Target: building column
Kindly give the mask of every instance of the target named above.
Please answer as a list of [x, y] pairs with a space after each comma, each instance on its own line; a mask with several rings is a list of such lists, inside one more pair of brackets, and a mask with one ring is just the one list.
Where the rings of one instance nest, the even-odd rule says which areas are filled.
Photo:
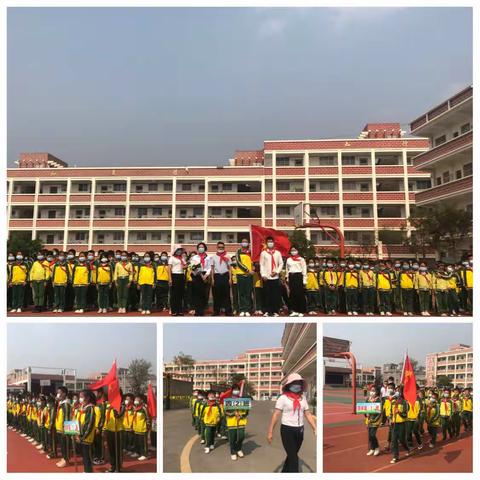
[[[305, 150], [304, 156], [305, 178], [304, 183], [305, 195], [305, 199], [304, 210], [310, 219], [310, 192], [309, 171], [310, 167], [309, 156], [309, 152]], [[306, 228], [305, 231], [306, 236], [308, 240], [311, 240], [311, 228]]]
[[378, 203], [377, 198], [376, 175], [376, 164], [375, 151], [373, 148], [371, 151], [371, 157], [372, 171], [371, 175], [372, 181], [373, 210], [374, 224], [374, 244], [377, 249], [377, 255], [380, 259], [379, 244], [379, 240], [378, 217]]
[[[266, 179], [264, 174], [261, 179], [261, 226], [265, 228], [265, 217], [266, 213], [265, 204], [266, 182]], [[251, 237], [250, 239], [250, 243], [252, 241]]]
[[32, 240], [36, 239], [37, 232], [37, 228], [38, 206], [38, 197], [40, 189], [40, 179], [37, 177], [35, 180], [35, 185], [34, 206], [33, 215], [32, 236]]
[[409, 189], [408, 180], [408, 173], [407, 154], [407, 150], [402, 148], [402, 159], [403, 169], [404, 185], [405, 207], [406, 231], [407, 238], [411, 238], [411, 227], [409, 219], [410, 215]]
[[175, 176], [173, 177], [172, 186], [172, 201], [171, 205], [172, 209], [171, 222], [171, 250], [173, 251], [174, 246], [176, 242], [175, 235], [175, 230], [176, 208], [176, 201], [177, 181], [177, 177]]
[[128, 250], [129, 234], [129, 227], [130, 205], [131, 183], [131, 177], [127, 177], [126, 182], [127, 182], [126, 187], [127, 191], [126, 192], [125, 217], [124, 240], [124, 244], [123, 246], [124, 250]]
[[204, 194], [204, 200], [203, 204], [204, 208], [204, 224], [203, 228], [204, 232], [204, 240], [208, 245], [208, 194], [209, 182], [208, 178], [205, 178], [204, 185], [205, 189]]
[[276, 222], [277, 221], [276, 214], [276, 204], [277, 200], [276, 197], [277, 193], [276, 186], [276, 151], [272, 152], [272, 225], [274, 229], [277, 227]]
[[343, 200], [343, 184], [342, 161], [342, 150], [338, 150], [337, 153], [338, 183], [339, 201], [338, 205], [339, 213], [339, 226], [341, 230], [345, 236], [344, 225]]
[[11, 232], [10, 227], [10, 223], [12, 212], [12, 200], [13, 190], [14, 180], [12, 179], [8, 182], [7, 201], [7, 238], [9, 238]]
[[95, 204], [96, 182], [96, 178], [92, 176], [91, 184], [91, 188], [90, 209], [89, 227], [88, 232], [88, 250], [92, 249], [93, 241], [93, 228], [94, 216]]
[[64, 230], [63, 241], [63, 250], [65, 250], [66, 246], [65, 242], [68, 237], [69, 224], [70, 216], [70, 210], [71, 182], [72, 184], [71, 178], [67, 178], [67, 183], [66, 199], [65, 214]]

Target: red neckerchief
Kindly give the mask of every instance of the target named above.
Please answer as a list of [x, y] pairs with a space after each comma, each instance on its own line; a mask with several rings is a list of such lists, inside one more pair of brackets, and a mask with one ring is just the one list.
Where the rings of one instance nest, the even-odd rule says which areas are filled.
[[333, 268], [332, 270], [328, 270], [328, 272], [330, 275], [330, 285], [333, 285], [333, 272], [334, 274]]
[[276, 264], [274, 258], [274, 254], [276, 251], [275, 249], [271, 250], [267, 249], [266, 251], [271, 257], [271, 267], [272, 273], [273, 273], [276, 267]]
[[135, 407], [135, 409], [132, 421], [135, 422], [137, 415], [138, 411], [139, 411], [143, 409], [143, 403], [142, 405]]
[[202, 268], [205, 266], [205, 260], [207, 256], [207, 254], [205, 253], [201, 253], [197, 254], [199, 255]]
[[241, 251], [241, 253], [244, 254], [250, 255], [250, 249], [248, 248], [243, 248], [242, 246]]
[[101, 266], [102, 270], [110, 272], [110, 267], [107, 268], [107, 267], [102, 264]]
[[301, 258], [298, 254], [296, 255], [290, 255], [290, 258], [295, 261], [300, 261], [301, 259]]
[[407, 276], [409, 277], [412, 282], [413, 282], [413, 281], [414, 277], [413, 279], [414, 274], [412, 273], [410, 273], [406, 272]]
[[293, 413], [294, 415], [297, 409], [300, 411], [301, 406], [300, 403], [300, 399], [302, 398], [302, 394], [295, 393], [290, 391], [287, 391], [283, 394], [287, 397], [293, 401]]
[[214, 400], [212, 401], [208, 401], [207, 404], [209, 407], [207, 414], [210, 415], [212, 411], [214, 404], [215, 406], [216, 401]]
[[176, 258], [181, 261], [182, 267], [184, 267], [186, 266], [186, 263], [182, 255], [174, 255], [174, 258]]
[[366, 272], [364, 273], [366, 273], [369, 280], [370, 281], [372, 281], [373, 277], [370, 276], [371, 272], [373, 276], [373, 273], [369, 270]]
[[220, 259], [220, 265], [223, 262], [228, 263], [227, 253], [225, 251], [221, 253], [217, 252], [216, 254]]
[[92, 260], [88, 261], [88, 262], [90, 270], [93, 270], [95, 267], [95, 260]]
[[348, 273], [350, 273], [350, 275], [358, 281], [358, 274], [357, 272], [353, 270], [349, 270]]
[[26, 271], [26, 265], [25, 265], [19, 261], [18, 262], [17, 260], [16, 265], [19, 267], [23, 270]]

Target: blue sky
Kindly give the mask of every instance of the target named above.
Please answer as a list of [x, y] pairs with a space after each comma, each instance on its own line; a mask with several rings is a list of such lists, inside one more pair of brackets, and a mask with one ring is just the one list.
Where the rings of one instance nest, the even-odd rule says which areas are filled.
[[115, 357], [119, 367], [128, 367], [131, 360], [138, 358], [144, 358], [152, 363], [152, 372], [156, 374], [156, 324], [139, 324], [107, 323], [103, 324], [87, 323], [72, 323], [68, 324], [46, 323], [14, 323], [10, 322], [7, 327], [7, 369], [22, 368], [29, 366], [77, 368], [77, 375], [85, 375], [93, 372], [108, 371]]
[[400, 121], [403, 125], [472, 82], [472, 17], [470, 8], [25, 8], [8, 8], [8, 161], [11, 166], [22, 151], [48, 151], [73, 165], [223, 165], [236, 149], [260, 149], [264, 139], [356, 136], [367, 122]]
[[247, 323], [235, 323], [225, 324], [215, 323], [197, 324], [164, 324], [163, 353], [164, 361], [170, 361], [181, 351], [192, 356], [198, 360], [230, 359], [242, 353], [248, 349], [259, 348], [280, 347], [284, 328], [284, 324], [274, 323], [257, 324]]
[[408, 349], [409, 356], [417, 360], [424, 366], [426, 354], [447, 350], [450, 345], [460, 343], [472, 345], [472, 325], [467, 323], [433, 323], [412, 324], [400, 323], [389, 324], [377, 323], [368, 323], [354, 324], [350, 323], [334, 324], [324, 324], [323, 335], [352, 341], [351, 350], [356, 356], [358, 362], [365, 365], [381, 365], [388, 362], [398, 362], [402, 360], [406, 349]]

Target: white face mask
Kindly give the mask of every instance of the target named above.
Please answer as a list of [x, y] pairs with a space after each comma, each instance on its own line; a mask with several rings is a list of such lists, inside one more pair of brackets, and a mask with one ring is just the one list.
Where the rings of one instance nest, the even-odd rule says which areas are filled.
[[291, 253], [292, 256], [296, 256], [298, 253], [298, 251], [294, 250], [292, 250]]
[[87, 256], [88, 260], [93, 260], [94, 258], [94, 256], [93, 255], [89, 255]]
[[134, 405], [138, 406], [140, 403], [140, 401], [136, 400], [134, 401]]
[[59, 401], [61, 398], [61, 394], [59, 393], [57, 393], [56, 397]]
[[370, 397], [374, 397], [376, 394], [376, 392], [372, 391], [370, 392], [369, 393]]
[[241, 245], [243, 248], [248, 248], [249, 244], [246, 242], [242, 242]]
[[199, 253], [203, 253], [205, 252], [205, 248], [203, 247], [199, 247], [198, 250]]
[[124, 256], [121, 257], [122, 262], [123, 261], [125, 261], [129, 258], [128, 257], [124, 255]]
[[125, 405], [129, 405], [130, 403], [130, 399], [126, 399], [125, 401]]
[[233, 390], [232, 393], [234, 395], [239, 395], [240, 391], [239, 393], [239, 390]]
[[23, 255], [17, 255], [16, 258], [18, 260], [22, 260], [23, 259]]
[[79, 399], [79, 403], [82, 404], [86, 403], [85, 402], [85, 398], [84, 397], [80, 397]]
[[269, 249], [273, 249], [274, 245], [274, 244], [273, 242], [269, 242], [268, 241], [267, 246]]

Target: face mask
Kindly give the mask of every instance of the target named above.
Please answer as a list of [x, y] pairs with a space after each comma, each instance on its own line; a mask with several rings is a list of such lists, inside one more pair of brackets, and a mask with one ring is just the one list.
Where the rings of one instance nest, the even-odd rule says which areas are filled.
[[78, 402], [78, 398], [77, 397], [73, 397], [73, 401], [74, 403]]
[[90, 259], [90, 261], [94, 259], [94, 256], [93, 255], [88, 255], [87, 257], [89, 261]]
[[85, 257], [79, 257], [79, 261], [81, 262], [85, 262]]
[[389, 389], [388, 391], [387, 389], [387, 393], [390, 397], [393, 393], [393, 390]]
[[408, 270], [409, 268], [409, 266], [407, 265], [403, 265], [402, 268], [404, 270]]
[[37, 401], [36, 404], [37, 406], [41, 406], [41, 402], [39, 401]]
[[243, 248], [248, 248], [249, 244], [246, 242], [242, 242], [241, 245]]
[[157, 263], [160, 259], [160, 257], [156, 256], [154, 258], [155, 263], [156, 261]]
[[239, 393], [239, 390], [233, 390], [232, 393], [234, 395], [239, 395], [240, 391]]
[[465, 268], [466, 267], [469, 265], [469, 262], [467, 261], [463, 261], [462, 264]]
[[294, 250], [292, 250], [291, 253], [292, 256], [296, 256], [298, 253], [298, 251]]
[[145, 263], [149, 263], [151, 261], [150, 257], [144, 257], [144, 259]]
[[203, 400], [204, 397], [201, 395], [199, 395], [198, 398], [198, 400]]
[[395, 268], [400, 268], [401, 265], [397, 263], [393, 266], [395, 266]]
[[393, 396], [395, 397], [393, 398], [399, 398], [400, 397], [400, 393], [399, 392], [395, 392]]
[[82, 404], [86, 403], [85, 402], [85, 398], [84, 397], [80, 397], [79, 399], [79, 403]]
[[121, 259], [121, 255], [120, 254], [116, 254], [115, 257], [115, 259], [120, 260]]
[[8, 259], [8, 261], [14, 261], [15, 259], [15, 257], [13, 256], [9, 256]]
[[448, 398], [450, 395], [448, 393], [444, 393], [443, 396], [444, 398]]
[[349, 264], [348, 267], [349, 269], [353, 269], [354, 267], [354, 265], [353, 264]]
[[368, 270], [370, 268], [369, 265], [364, 265], [363, 268], [364, 270]]
[[74, 255], [72, 254], [68, 254], [67, 257], [68, 260], [70, 260], [74, 259]]
[[340, 267], [343, 268], [345, 268], [346, 264], [347, 263], [342, 262], [341, 264], [340, 262]]
[[419, 271], [421, 272], [425, 272], [427, 271], [427, 267], [419, 267]]
[[273, 249], [274, 245], [274, 244], [273, 242], [269, 242], [268, 241], [267, 246], [269, 249]]
[[140, 403], [140, 401], [136, 400], [134, 401], [134, 405], [138, 406]]
[[453, 268], [451, 267], [447, 267], [447, 271], [449, 272], [453, 272]]
[[16, 258], [18, 260], [22, 260], [23, 259], [23, 255], [17, 255]]
[[419, 266], [415, 264], [412, 266], [413, 270], [418, 270], [419, 268]]
[[125, 405], [129, 405], [130, 403], [130, 399], [126, 399], [125, 401]]
[[210, 401], [214, 401], [215, 399], [215, 397], [213, 396], [209, 396], [208, 399]]
[[65, 258], [63, 255], [58, 257], [59, 261], [63, 262], [65, 259]]
[[315, 265], [313, 263], [308, 265], [310, 269], [314, 269]]
[[134, 262], [138, 261], [139, 257], [137, 256], [133, 256], [132, 259]]
[[162, 256], [161, 259], [162, 262], [166, 262], [167, 260], [167, 256]]
[[108, 259], [106, 258], [102, 258], [101, 260], [102, 264], [106, 264], [108, 261]]
[[57, 392], [56, 397], [59, 401], [61, 399], [61, 395], [62, 394], [58, 393]]
[[327, 265], [328, 268], [333, 268], [333, 264], [330, 263], [328, 264]]
[[48, 262], [52, 262], [53, 261], [53, 257], [49, 256], [48, 255], [47, 260]]
[[361, 264], [355, 264], [355, 268], [358, 269], [362, 268], [361, 267]]
[[430, 403], [432, 403], [432, 404], [436, 402], [436, 399], [434, 398], [430, 398]]
[[42, 259], [43, 261], [44, 257], [43, 255], [39, 255], [38, 254], [37, 259], [41, 261]]
[[372, 391], [370, 392], [369, 393], [370, 397], [374, 397], [376, 394], [376, 392]]
[[222, 253], [226, 250], [223, 248], [218, 248], [217, 251], [218, 253]]
[[205, 252], [205, 248], [203, 247], [199, 247], [198, 250], [199, 253], [203, 253]]
[[470, 260], [469, 262], [470, 266], [473, 266], [473, 260]]
[[294, 393], [300, 393], [302, 390], [302, 386], [300, 385], [294, 384], [289, 387], [289, 390]]
[[124, 255], [121, 257], [122, 262], [123, 261], [127, 261], [128, 257]]

